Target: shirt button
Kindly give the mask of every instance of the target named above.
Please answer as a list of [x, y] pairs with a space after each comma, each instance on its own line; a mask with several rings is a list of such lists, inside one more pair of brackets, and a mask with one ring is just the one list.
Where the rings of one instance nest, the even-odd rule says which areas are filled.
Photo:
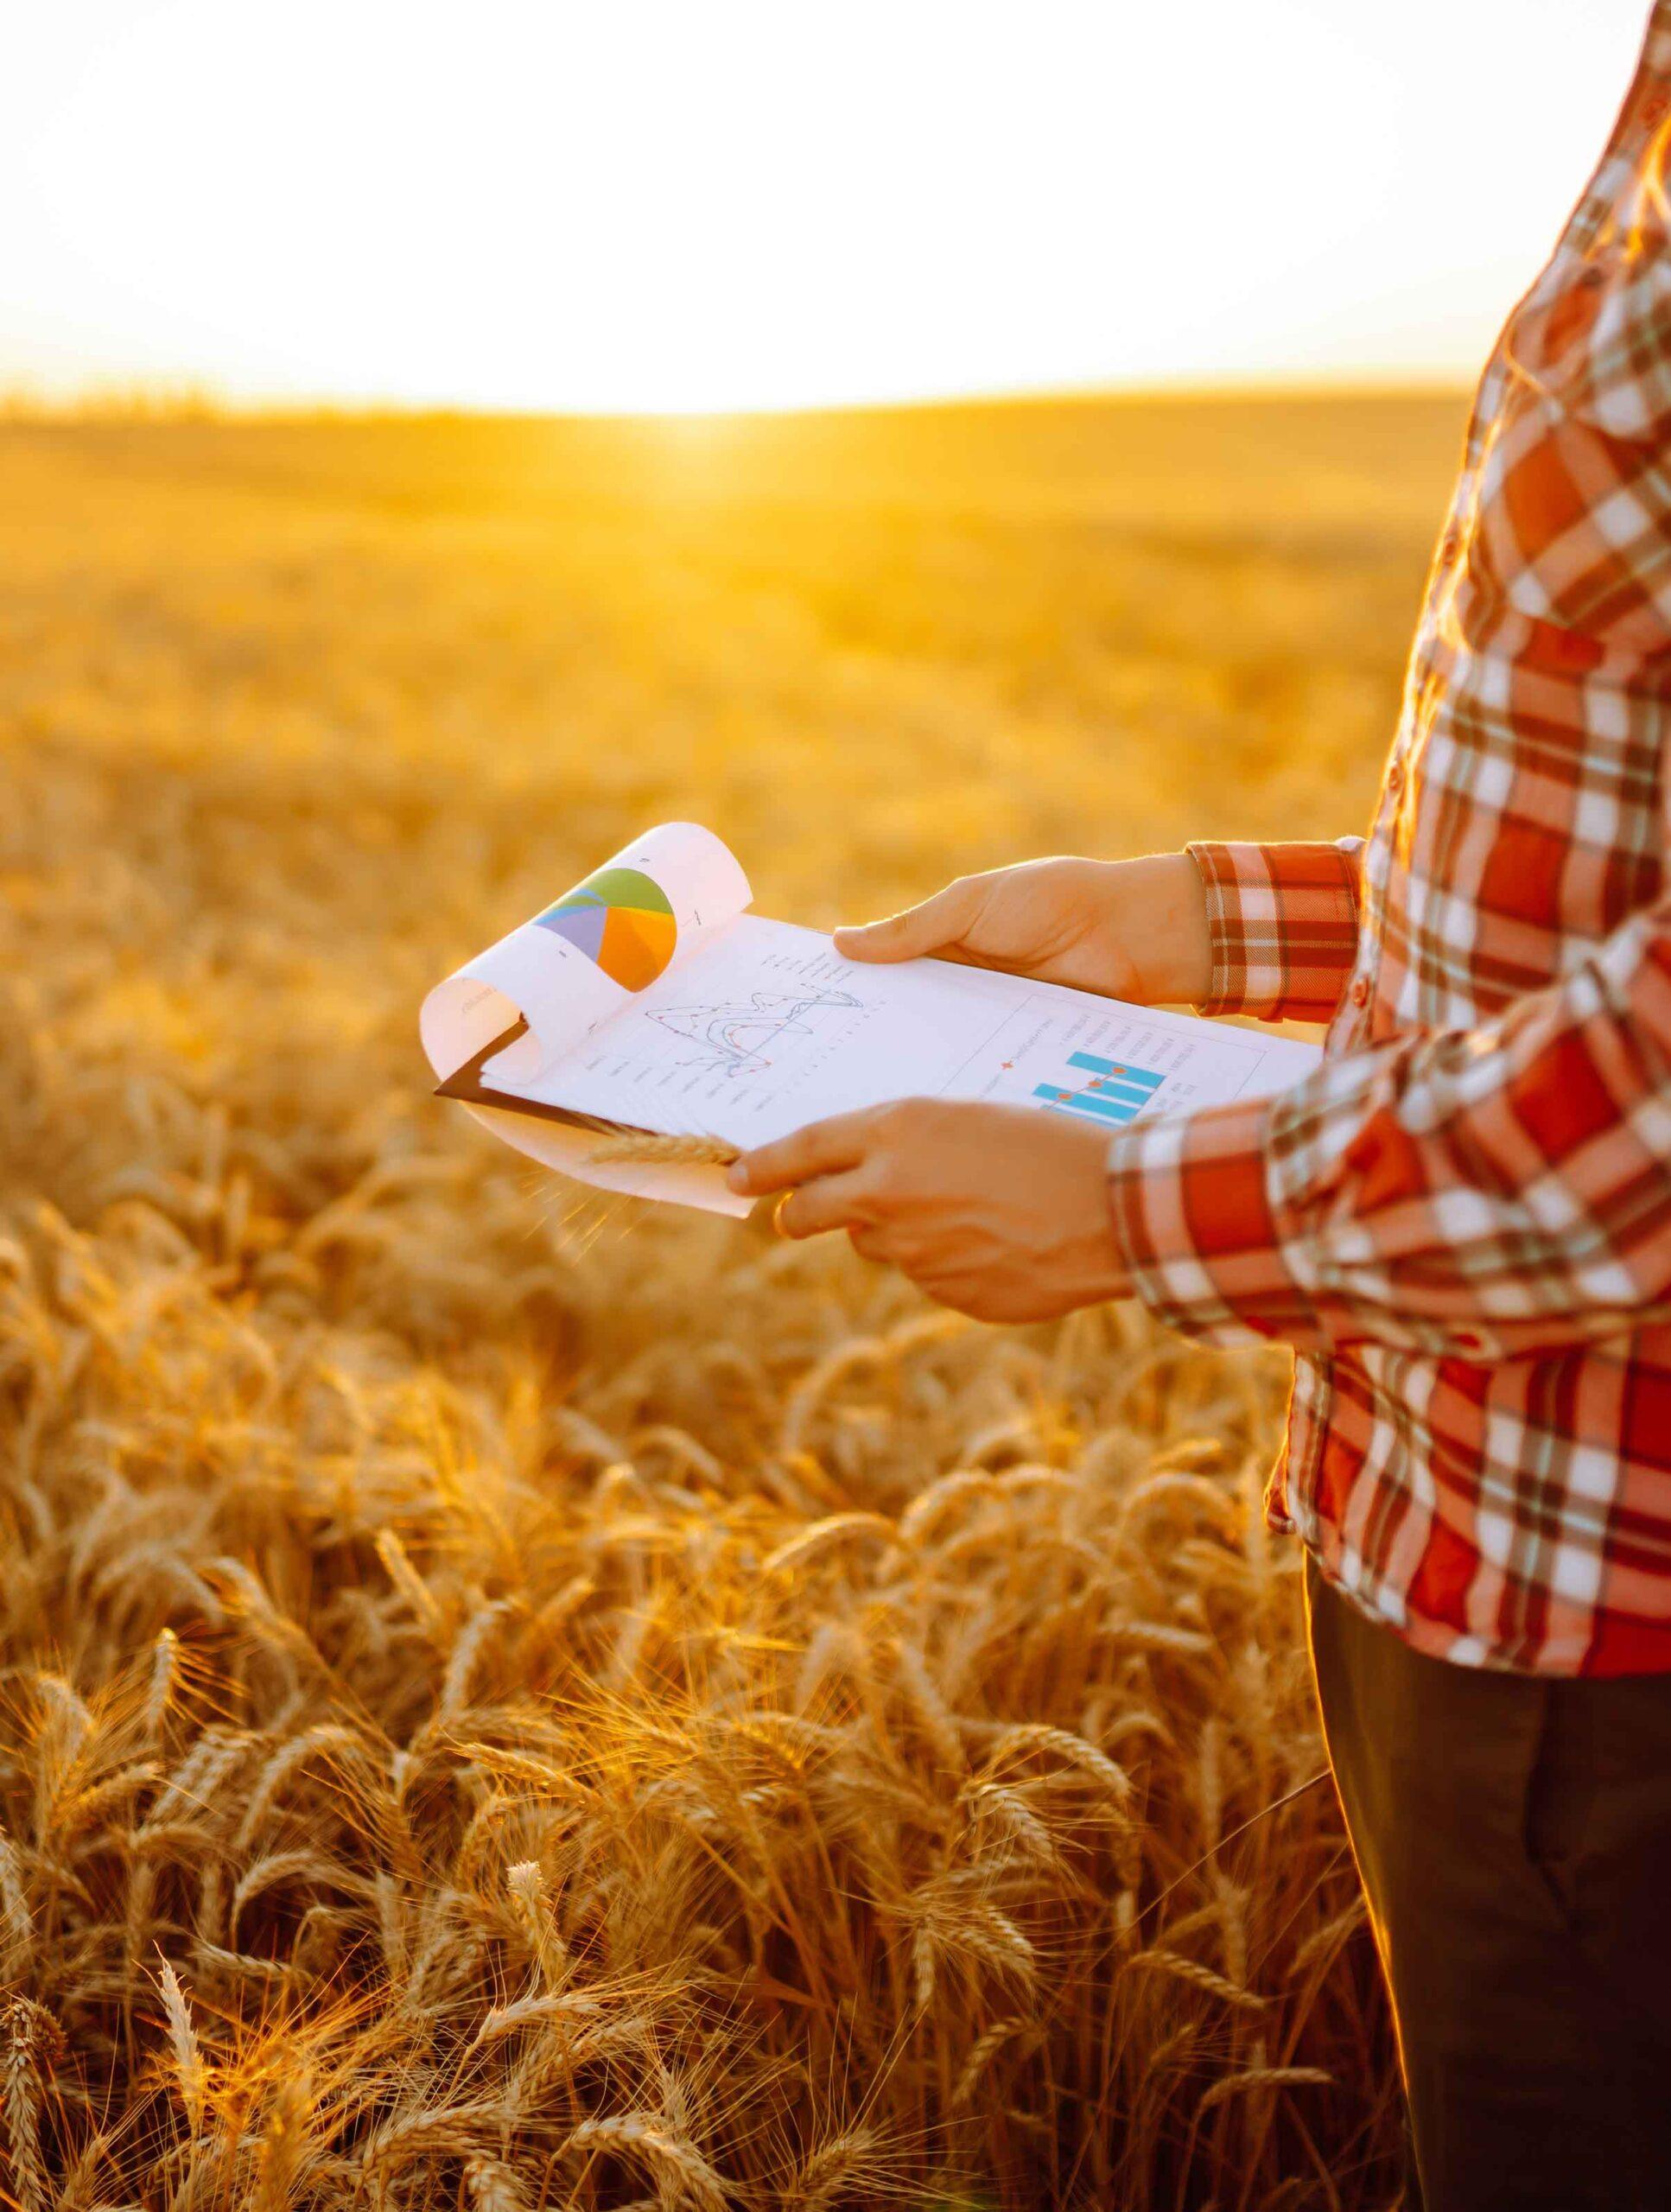
[[1395, 759], [1390, 763], [1387, 773], [1387, 787], [1389, 793], [1396, 794], [1401, 787], [1404, 779], [1404, 769], [1401, 762]]
[[1361, 1007], [1366, 1003], [1369, 994], [1369, 986], [1366, 978], [1360, 976], [1354, 980], [1350, 987], [1350, 997], [1353, 1005]]

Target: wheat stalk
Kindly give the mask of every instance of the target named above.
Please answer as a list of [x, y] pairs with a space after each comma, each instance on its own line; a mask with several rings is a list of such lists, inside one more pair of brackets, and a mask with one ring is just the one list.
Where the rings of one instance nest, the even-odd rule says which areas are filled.
[[563, 1944], [552, 1919], [543, 1871], [536, 1861], [526, 1861], [511, 1866], [506, 1878], [516, 1916], [523, 1929], [548, 1994], [558, 1994], [567, 1979], [568, 1961]]
[[33, 1920], [24, 1885], [22, 1863], [19, 1852], [3, 1826], [0, 1823], [0, 1980], [10, 1980], [22, 1974], [33, 1948], [35, 1933]]
[[469, 2198], [476, 2212], [526, 2212], [525, 2201], [513, 2171], [504, 2160], [477, 2152], [466, 2161], [465, 2179]]
[[1036, 2039], [1040, 2031], [1039, 2024], [1018, 2015], [997, 2020], [979, 2036], [957, 2077], [952, 2100], [954, 2109], [966, 2109], [972, 2103], [975, 2088], [991, 2060], [1006, 2044], [1022, 2038]]
[[896, 1533], [894, 1526], [886, 1516], [872, 1512], [854, 1511], [826, 1517], [799, 1531], [794, 1537], [773, 1549], [762, 1562], [761, 1572], [769, 1576], [806, 1567], [823, 1556], [861, 1536], [890, 1538]]
[[569, 2147], [632, 2152], [651, 2164], [677, 2190], [717, 2212], [723, 2212], [727, 2193], [714, 2169], [692, 2145], [668, 2130], [653, 2114], [630, 2113], [584, 2120], [568, 2137]]
[[1367, 1920], [1367, 1910], [1363, 1896], [1355, 1896], [1337, 1915], [1317, 1926], [1296, 1948], [1287, 1970], [1287, 1980], [1297, 1980], [1322, 1957], [1332, 1952]]
[[158, 1976], [163, 1999], [175, 2084], [194, 2138], [201, 2137], [209, 2077], [193, 2021], [188, 2002], [172, 1963], [163, 1959]]
[[873, 2178], [879, 2139], [873, 2130], [861, 2126], [843, 2131], [821, 2145], [806, 2159], [786, 2195], [785, 2202], [791, 2212], [823, 2212], [836, 2196], [854, 2191], [860, 2180]]
[[26, 2212], [48, 2212], [50, 2183], [40, 2150], [39, 2130], [42, 2056], [55, 2052], [60, 2042], [55, 2021], [37, 2005], [23, 1997], [12, 1997], [0, 2011], [0, 2043], [4, 2044], [0, 2069], [3, 2076], [6, 2136], [16, 2196]]
[[312, 2145], [310, 2084], [305, 2069], [291, 2063], [278, 2075], [254, 2155], [254, 2186], [250, 2212], [285, 2212], [307, 2164]]
[[1242, 1987], [1199, 1961], [1166, 1949], [1153, 1949], [1132, 1955], [1125, 1962], [1127, 1972], [1152, 1972], [1162, 1974], [1208, 1993], [1236, 2009], [1252, 2012], [1265, 2009], [1267, 1999]]
[[1123, 1809], [1131, 1801], [1133, 1790], [1130, 1777], [1102, 1750], [1073, 1732], [1045, 1722], [1026, 1722], [1007, 1728], [990, 1748], [986, 1763], [988, 1769], [1001, 1765], [1009, 1758], [1027, 1751], [1051, 1752], [1065, 1765], [1097, 1784], [1113, 1803]]
[[480, 2044], [521, 2029], [556, 2021], [579, 2020], [597, 2015], [602, 2008], [602, 1999], [582, 1993], [537, 1993], [489, 2010], [476, 2033], [475, 2043]]
[[1255, 2068], [1223, 2076], [1204, 2092], [1196, 2109], [1198, 2117], [1233, 2096], [1249, 2094], [1261, 2089], [1306, 2086], [1337, 2086], [1334, 2076], [1320, 2068], [1291, 2066]]
[[603, 1139], [583, 1155], [586, 1164], [729, 1165], [740, 1157], [740, 1147], [709, 1135], [660, 1135], [647, 1132], [625, 1134]]
[[178, 1637], [173, 1630], [165, 1626], [158, 1634], [155, 1641], [145, 1700], [144, 1727], [147, 1737], [154, 1742], [161, 1732], [175, 1688], [180, 1668], [180, 1648]]

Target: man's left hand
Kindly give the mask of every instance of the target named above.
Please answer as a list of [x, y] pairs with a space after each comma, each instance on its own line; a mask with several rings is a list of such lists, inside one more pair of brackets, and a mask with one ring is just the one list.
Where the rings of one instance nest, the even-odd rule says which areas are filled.
[[1107, 1134], [1047, 1111], [980, 1103], [909, 1099], [825, 1120], [747, 1154], [728, 1172], [733, 1189], [756, 1195], [788, 1191], [776, 1217], [782, 1234], [797, 1238], [843, 1228], [861, 1256], [894, 1265], [935, 1300], [985, 1321], [1037, 1321], [1129, 1293], [1114, 1245], [1106, 1189]]

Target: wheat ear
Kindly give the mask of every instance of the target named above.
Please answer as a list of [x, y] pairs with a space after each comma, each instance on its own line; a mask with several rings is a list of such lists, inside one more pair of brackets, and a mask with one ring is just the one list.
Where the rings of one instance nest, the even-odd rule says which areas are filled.
[[718, 2174], [694, 2146], [645, 2113], [632, 2113], [582, 2120], [567, 2139], [569, 2148], [637, 2152], [675, 2190], [694, 2199], [712, 2212], [723, 2212], [727, 2196]]
[[45, 2212], [53, 2200], [39, 2143], [39, 2114], [41, 2094], [41, 2057], [55, 2051], [59, 2037], [55, 2021], [32, 2000], [16, 1995], [9, 2000], [0, 2018], [0, 2041], [3, 2045], [3, 2058], [0, 2064], [8, 2149], [15, 2196], [24, 2212]]
[[164, 1958], [160, 1967], [159, 1980], [163, 1999], [175, 2086], [194, 2138], [201, 2134], [207, 2085], [207, 2070], [197, 2037], [187, 1997], [172, 1964]]
[[503, 2161], [478, 2152], [466, 2161], [465, 2177], [469, 2199], [476, 2212], [525, 2212], [525, 2204], [513, 2169]]
[[728, 1165], [739, 1157], [739, 1147], [726, 1141], [709, 1135], [659, 1135], [649, 1133], [632, 1133], [604, 1140], [585, 1154], [585, 1164]]
[[1231, 2096], [1266, 2088], [1306, 2086], [1337, 2086], [1336, 2077], [1322, 2069], [1309, 2067], [1278, 2067], [1253, 2069], [1222, 2077], [1206, 2090], [1197, 2108], [1198, 2117]]
[[1165, 1949], [1156, 1948], [1133, 1955], [1126, 1962], [1126, 1971], [1155, 1971], [1189, 1984], [1215, 1996], [1235, 2008], [1248, 2011], [1264, 2010], [1267, 2001], [1262, 1996], [1242, 1987], [1199, 1961]]

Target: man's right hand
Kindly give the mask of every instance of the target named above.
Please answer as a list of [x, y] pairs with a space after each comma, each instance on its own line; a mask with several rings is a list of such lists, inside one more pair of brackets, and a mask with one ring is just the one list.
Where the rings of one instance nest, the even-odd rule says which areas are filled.
[[1140, 1003], [1200, 1003], [1209, 995], [1211, 959], [1204, 892], [1196, 864], [1185, 852], [1111, 861], [1052, 856], [956, 880], [931, 898], [886, 919], [836, 931], [837, 950], [855, 960], [888, 962], [929, 955], [1024, 975]]

